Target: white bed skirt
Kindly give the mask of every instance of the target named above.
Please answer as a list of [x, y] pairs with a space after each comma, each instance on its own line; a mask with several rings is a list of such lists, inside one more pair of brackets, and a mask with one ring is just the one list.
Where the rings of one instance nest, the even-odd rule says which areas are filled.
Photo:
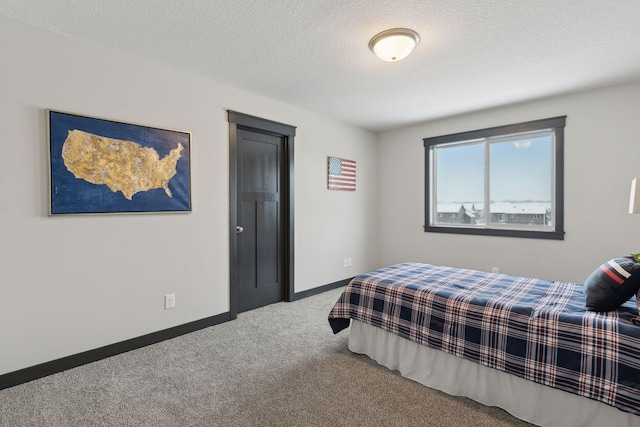
[[468, 397], [485, 405], [500, 407], [519, 419], [541, 426], [595, 426], [640, 427], [640, 417], [620, 410], [600, 402], [546, 386], [469, 361], [413, 342], [370, 325], [352, 319], [350, 329], [349, 348], [352, 352], [367, 355], [380, 364], [390, 369], [399, 371], [402, 376], [452, 395]]

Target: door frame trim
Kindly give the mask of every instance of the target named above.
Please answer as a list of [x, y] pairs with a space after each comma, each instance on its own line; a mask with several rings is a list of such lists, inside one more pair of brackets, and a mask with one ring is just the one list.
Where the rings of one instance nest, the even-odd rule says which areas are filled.
[[294, 300], [294, 166], [294, 140], [296, 127], [230, 110], [227, 110], [228, 114], [229, 130], [229, 229], [230, 255], [230, 304], [229, 311], [231, 320], [237, 318], [238, 307], [237, 240], [236, 228], [237, 224], [237, 193], [238, 189], [237, 164], [237, 129], [244, 129], [277, 136], [283, 138], [283, 167], [281, 191], [282, 220], [285, 226], [281, 228], [281, 241], [284, 245], [283, 252], [283, 266], [284, 297], [287, 302]]

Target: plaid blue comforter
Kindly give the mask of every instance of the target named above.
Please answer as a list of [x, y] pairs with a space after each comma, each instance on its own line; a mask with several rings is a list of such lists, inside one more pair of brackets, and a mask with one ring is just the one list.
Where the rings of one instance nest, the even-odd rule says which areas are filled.
[[349, 326], [350, 319], [356, 319], [421, 344], [539, 383], [600, 401], [640, 416], [640, 327], [631, 322], [637, 315], [635, 301], [629, 301], [615, 312], [599, 313], [586, 311], [582, 284], [561, 282], [414, 263], [402, 263], [358, 276], [351, 281], [329, 314], [329, 322], [335, 334]]

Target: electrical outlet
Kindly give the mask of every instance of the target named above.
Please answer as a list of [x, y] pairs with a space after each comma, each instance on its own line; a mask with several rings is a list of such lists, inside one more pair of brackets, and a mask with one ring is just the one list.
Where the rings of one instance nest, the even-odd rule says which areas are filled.
[[343, 265], [344, 267], [348, 267], [348, 260], [349, 259], [345, 258], [343, 260]]
[[499, 267], [492, 267], [492, 273], [499, 273]]
[[168, 309], [175, 308], [175, 294], [169, 294], [165, 295], [165, 309]]
[[352, 264], [352, 260], [351, 258], [347, 258], [347, 265], [349, 268]]

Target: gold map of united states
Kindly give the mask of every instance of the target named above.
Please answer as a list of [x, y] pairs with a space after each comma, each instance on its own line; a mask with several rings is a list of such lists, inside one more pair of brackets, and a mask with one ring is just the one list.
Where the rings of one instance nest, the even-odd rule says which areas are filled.
[[70, 130], [62, 148], [62, 155], [66, 168], [78, 178], [94, 184], [105, 185], [113, 192], [121, 191], [125, 198], [131, 200], [135, 193], [162, 187], [168, 196], [173, 197], [168, 185], [176, 172], [176, 163], [180, 159], [183, 148], [181, 143], [166, 156], [160, 160], [158, 153], [153, 148], [143, 147], [139, 144], [131, 141], [114, 139], [78, 130]]

